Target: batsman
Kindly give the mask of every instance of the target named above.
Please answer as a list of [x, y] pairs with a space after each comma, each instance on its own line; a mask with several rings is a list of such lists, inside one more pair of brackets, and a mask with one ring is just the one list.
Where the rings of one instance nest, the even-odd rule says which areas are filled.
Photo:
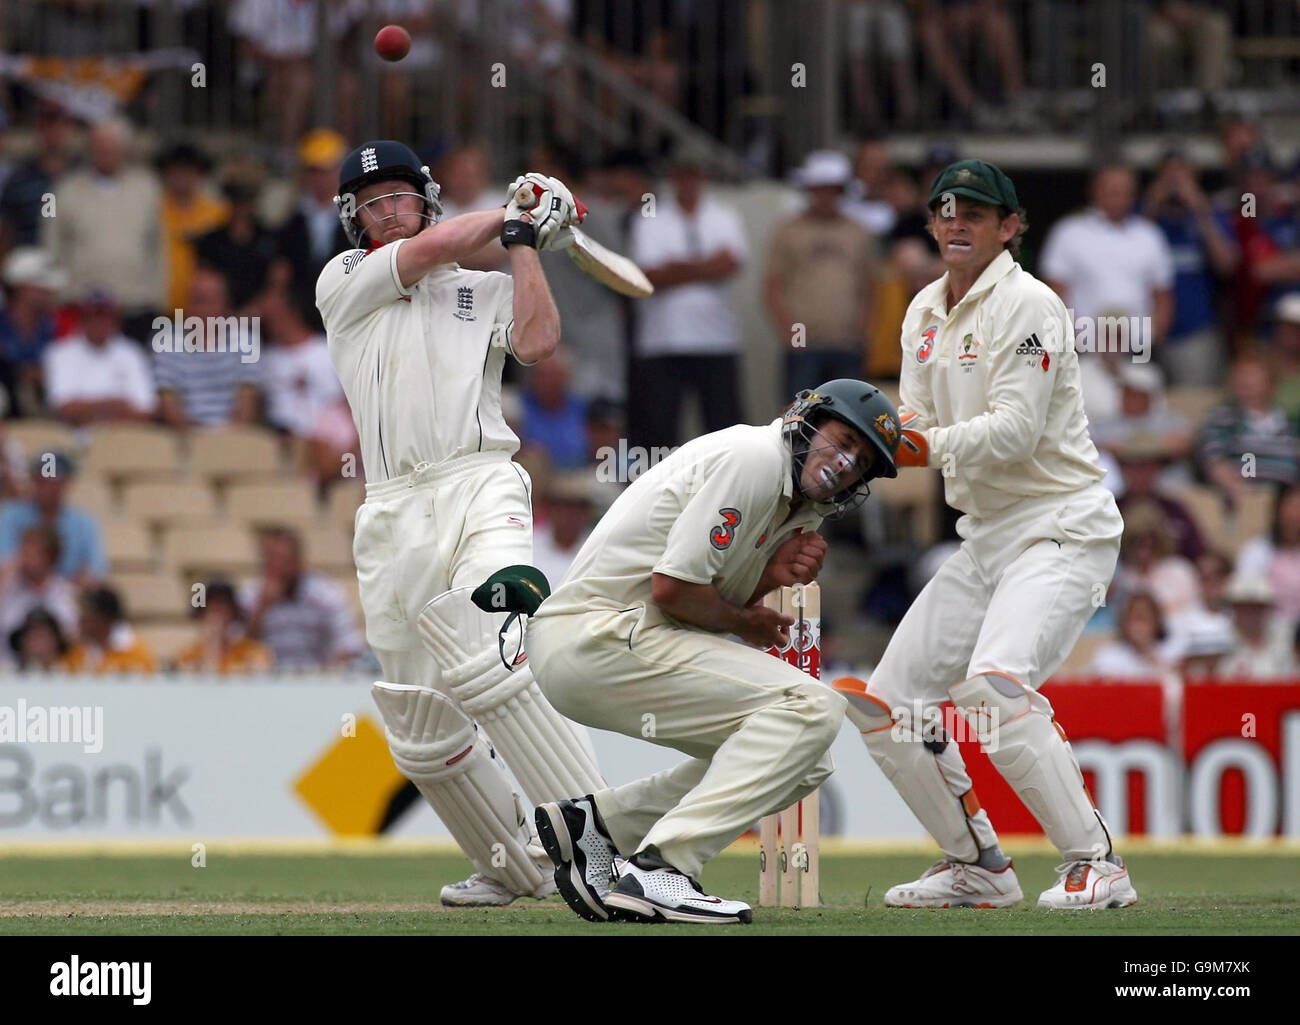
[[[529, 366], [555, 352], [561, 325], [537, 253], [552, 246], [578, 218], [575, 201], [562, 182], [537, 173], [522, 176], [506, 189], [504, 206], [440, 220], [439, 187], [413, 152], [398, 141], [364, 143], [343, 160], [337, 203], [343, 228], [356, 248], [337, 255], [322, 271], [315, 289], [331, 356], [359, 431], [367, 491], [355, 520], [354, 555], [368, 638], [386, 677], [372, 687], [395, 762], [439, 815], [477, 870], [468, 880], [442, 888], [443, 904], [499, 905], [555, 892], [551, 867], [533, 832], [528, 806], [513, 792], [503, 759], [533, 804], [603, 785], [585, 732], [559, 716], [542, 695], [524, 658], [503, 660], [497, 639], [505, 616], [476, 607], [470, 595], [490, 575], [527, 569], [532, 560], [531, 493], [526, 472], [510, 458], [520, 444], [502, 414], [501, 375], [507, 356]], [[456, 262], [497, 239], [508, 249], [512, 274], [462, 270]], [[526, 189], [531, 202], [525, 211], [516, 200]]]
[[947, 698], [978, 733], [987, 755], [1062, 853], [1058, 882], [1039, 896], [1039, 907], [1075, 909], [1131, 906], [1138, 898], [1050, 704], [1038, 691], [1070, 653], [1115, 572], [1123, 521], [1103, 477], [1085, 419], [1072, 319], [1059, 297], [1014, 260], [1026, 222], [1012, 182], [999, 168], [975, 159], [948, 165], [935, 179], [929, 199], [930, 225], [947, 272], [916, 295], [903, 319], [899, 465], [940, 468], [949, 505], [963, 512], [956, 528], [963, 541], [909, 608], [868, 682], [836, 681], [873, 757], [942, 850], [943, 858], [916, 880], [887, 890], [885, 904], [897, 907], [1005, 907], [1023, 898], [1015, 873], [973, 788], [958, 749], [935, 712]]
[[[802, 393], [782, 417], [766, 425], [739, 425], [697, 438], [636, 479], [599, 522], [562, 582], [528, 625], [529, 657], [542, 690], [558, 711], [576, 721], [680, 750], [689, 760], [648, 778], [537, 807], [538, 834], [555, 867], [556, 886], [574, 912], [591, 921], [623, 919], [696, 923], [749, 922], [753, 913], [747, 904], [706, 894], [697, 881], [704, 865], [758, 820], [811, 794], [833, 769], [829, 749], [844, 719], [845, 699], [764, 649], [785, 646], [793, 619], [762, 604], [763, 595], [779, 587], [810, 583], [820, 572], [828, 546], [816, 530], [824, 517], [840, 515], [864, 501], [869, 479], [896, 476], [897, 412], [884, 394], [863, 381], [840, 379]], [[627, 858], [612, 889], [611, 867], [619, 856]]]

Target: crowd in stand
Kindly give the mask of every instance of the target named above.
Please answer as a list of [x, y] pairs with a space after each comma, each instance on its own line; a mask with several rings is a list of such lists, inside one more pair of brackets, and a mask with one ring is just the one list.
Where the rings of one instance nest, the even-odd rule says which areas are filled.
[[[1115, 631], [1117, 642], [1097, 655], [1099, 672], [1179, 666], [1209, 648], [1241, 674], [1294, 671], [1290, 632], [1300, 614], [1300, 235], [1295, 172], [1284, 169], [1250, 122], [1231, 121], [1224, 126], [1225, 184], [1210, 194], [1186, 154], [1170, 149], [1148, 174], [1116, 163], [1096, 168], [1079, 212], [1033, 230], [1042, 241], [1028, 267], [1058, 290], [1079, 321], [1128, 324], [1115, 345], [1080, 346], [1090, 425], [1130, 524], [1119, 574], [1094, 626]], [[54, 419], [83, 432], [105, 424], [154, 423], [183, 434], [231, 425], [263, 425], [297, 441], [298, 473], [323, 489], [359, 475], [355, 429], [329, 358], [312, 297], [318, 269], [346, 244], [332, 200], [347, 139], [332, 130], [314, 129], [298, 139], [293, 176], [280, 179], [243, 157], [219, 165], [195, 143], [174, 143], [145, 163], [126, 120], [82, 126], [45, 99], [31, 106], [34, 155], [0, 164], [0, 400], [7, 420]], [[943, 271], [926, 225], [925, 201], [934, 172], [959, 154], [936, 145], [921, 167], [900, 167], [884, 139], [866, 138], [851, 155], [829, 150], [806, 154], [777, 222], [756, 232], [710, 182], [707, 154], [680, 149], [659, 169], [631, 151], [586, 167], [562, 145], [536, 147], [527, 165], [570, 181], [589, 204], [592, 233], [637, 260], [657, 290], [635, 305], [600, 287], [565, 259], [548, 259], [547, 273], [567, 331], [561, 355], [508, 380], [506, 402], [536, 486], [538, 561], [557, 580], [600, 512], [636, 470], [619, 461], [630, 450], [663, 451], [686, 440], [682, 401], [694, 394], [705, 431], [763, 415], [741, 402], [741, 364], [761, 346], [780, 346], [785, 392], [849, 374], [887, 383], [900, 369], [899, 325], [912, 294]], [[92, 520], [64, 500], [74, 459], [4, 446], [0, 457], [0, 643], [11, 666], [147, 669], [156, 662], [133, 638]], [[176, 663], [224, 669], [345, 664], [365, 649], [352, 609], [328, 578], [313, 576], [291, 531], [266, 535], [259, 582], [209, 580], [192, 647]], [[451, 150], [434, 169], [447, 215], [501, 202], [484, 151], [468, 143]], [[1215, 495], [1226, 518], [1277, 489], [1273, 528], [1231, 555], [1183, 496], [1188, 487]], [[900, 607], [872, 592], [899, 585], [854, 525], [835, 528], [861, 568], [861, 618]], [[752, 262], [758, 269], [770, 337], [745, 338], [734, 292], [737, 276]], [[182, 334], [185, 318], [238, 319], [224, 351], [185, 351]], [[1174, 398], [1227, 381], [1221, 397], [1191, 412]], [[503, 250], [488, 245], [467, 264], [500, 269]]]

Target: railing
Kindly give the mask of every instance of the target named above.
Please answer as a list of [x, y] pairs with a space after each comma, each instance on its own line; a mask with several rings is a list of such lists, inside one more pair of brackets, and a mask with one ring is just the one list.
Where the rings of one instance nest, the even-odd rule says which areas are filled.
[[[684, 142], [707, 150], [723, 173], [781, 172], [808, 150], [867, 130], [930, 133], [962, 130], [1083, 134], [1103, 143], [1121, 131], [1206, 129], [1223, 110], [1300, 112], [1300, 8], [1288, 0], [1228, 0], [1198, 8], [1221, 16], [1185, 30], [1153, 27], [1146, 0], [1007, 0], [992, 17], [981, 4], [942, 9], [928, 0], [715, 0], [686, 4], [671, 0], [576, 0], [570, 24], [545, 28], [526, 0], [428, 0], [426, 21], [416, 24], [417, 54], [395, 67], [382, 66], [369, 49], [373, 32], [386, 18], [379, 0], [297, 0], [281, 9], [315, 19], [316, 25], [282, 22], [242, 39], [231, 21], [239, 0], [6, 0], [0, 7], [0, 43], [9, 57], [0, 75], [50, 85], [13, 64], [14, 56], [73, 57], [134, 54], [177, 46], [194, 52], [204, 69], [200, 85], [189, 62], [148, 72], [133, 89], [130, 69], [118, 77], [130, 111], [162, 137], [188, 132], [251, 134], [282, 156], [297, 130], [310, 124], [333, 124], [349, 135], [399, 134], [433, 150], [456, 138], [477, 137], [503, 163], [516, 161], [533, 143], [557, 136], [588, 157], [628, 144], [652, 155]], [[329, 40], [298, 57], [269, 62], [256, 48], [295, 35]], [[553, 44], [527, 43], [550, 34]]]

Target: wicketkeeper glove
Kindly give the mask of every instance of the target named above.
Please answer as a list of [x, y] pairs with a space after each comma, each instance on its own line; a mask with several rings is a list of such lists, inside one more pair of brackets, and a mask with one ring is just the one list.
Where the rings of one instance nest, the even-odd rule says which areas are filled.
[[896, 465], [902, 467], [927, 467], [929, 463], [929, 451], [928, 442], [923, 432], [908, 428], [908, 424], [916, 420], [917, 414], [909, 413], [900, 418], [901, 435], [896, 456]]

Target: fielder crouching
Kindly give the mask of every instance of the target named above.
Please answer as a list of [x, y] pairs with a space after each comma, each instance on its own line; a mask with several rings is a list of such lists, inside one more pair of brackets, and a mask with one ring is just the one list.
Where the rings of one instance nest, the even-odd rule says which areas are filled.
[[[792, 619], [762, 605], [763, 595], [776, 588], [811, 582], [822, 568], [827, 543], [814, 531], [824, 517], [843, 513], [865, 499], [870, 478], [897, 476], [898, 415], [887, 398], [866, 382], [844, 379], [801, 394], [783, 417], [765, 426], [739, 425], [695, 439], [635, 480], [600, 521], [554, 594], [542, 603], [528, 629], [528, 654], [541, 690], [560, 713], [578, 722], [681, 750], [690, 760], [645, 779], [537, 807], [538, 834], [553, 862], [557, 887], [575, 913], [595, 922], [617, 917], [685, 922], [750, 922], [749, 905], [705, 894], [696, 881], [704, 865], [758, 820], [809, 795], [833, 771], [829, 748], [842, 722], [846, 701], [839, 695], [763, 649], [784, 643]], [[628, 857], [614, 886], [611, 867], [619, 854]]]

